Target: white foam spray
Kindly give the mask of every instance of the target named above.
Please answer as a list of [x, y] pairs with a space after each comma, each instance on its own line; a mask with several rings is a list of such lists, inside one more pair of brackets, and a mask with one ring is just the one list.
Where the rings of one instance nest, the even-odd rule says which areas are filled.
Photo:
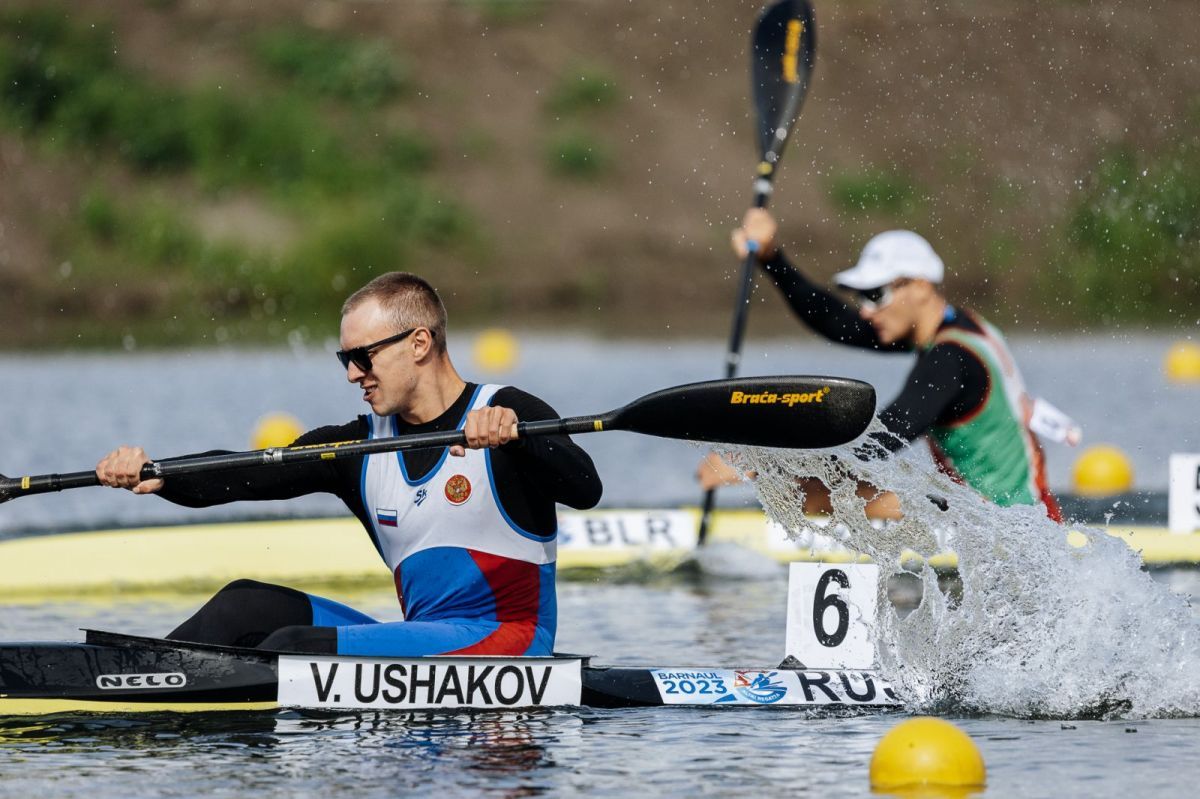
[[[933, 568], [922, 566], [923, 596], [919, 607], [903, 618], [886, 602], [880, 604], [878, 623], [880, 667], [910, 707], [919, 712], [987, 713], [1039, 718], [1200, 716], [1200, 622], [1184, 598], [1172, 593], [1142, 570], [1139, 557], [1124, 542], [1100, 530], [1055, 524], [1037, 506], [998, 507], [941, 473], [928, 458], [896, 457], [862, 460], [853, 453], [863, 440], [831, 450], [810, 451], [731, 447], [722, 453], [741, 468], [757, 472], [756, 487], [766, 513], [794, 538], [835, 535], [845, 546], [868, 555], [880, 566], [882, 585], [902, 569], [901, 556], [907, 549], [927, 558], [950, 547], [958, 555], [962, 599], [941, 592]], [[900, 498], [904, 519], [877, 529], [866, 520], [863, 500], [856, 495], [859, 481], [889, 488]], [[804, 514], [799, 478], [817, 478], [831, 488], [835, 525], [816, 524]], [[876, 420], [868, 432], [887, 433]], [[929, 497], [945, 499], [943, 511]], [[1072, 528], [1081, 534], [1068, 543]]]

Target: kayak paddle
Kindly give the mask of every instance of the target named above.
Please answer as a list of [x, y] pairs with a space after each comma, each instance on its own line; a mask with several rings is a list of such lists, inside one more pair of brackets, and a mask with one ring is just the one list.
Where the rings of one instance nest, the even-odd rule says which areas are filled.
[[[808, 88], [815, 61], [815, 18], [808, 0], [779, 0], [762, 12], [753, 31], [751, 75], [758, 125], [757, 136], [760, 158], [754, 187], [756, 208], [765, 208], [773, 189], [773, 179], [794, 123], [798, 117]], [[739, 366], [753, 283], [757, 254], [752, 248], [743, 264], [725, 365], [725, 378], [734, 378]], [[715, 488], [705, 492], [699, 526], [698, 542], [702, 545], [706, 540], [711, 512], [715, 502]]]
[[[843, 378], [792, 376], [774, 376], [712, 381], [677, 386], [645, 395], [622, 407], [604, 414], [517, 423], [519, 437], [586, 433], [617, 430], [674, 439], [787, 448], [819, 448], [835, 446], [854, 439], [865, 430], [875, 411], [875, 391], [869, 383]], [[360, 455], [465, 444], [465, 434], [460, 430], [326, 444], [295, 446], [149, 462], [141, 468], [142, 480], [244, 467], [263, 466], [351, 457]], [[10, 478], [0, 476], [0, 502], [27, 495], [100, 485], [95, 471]]]

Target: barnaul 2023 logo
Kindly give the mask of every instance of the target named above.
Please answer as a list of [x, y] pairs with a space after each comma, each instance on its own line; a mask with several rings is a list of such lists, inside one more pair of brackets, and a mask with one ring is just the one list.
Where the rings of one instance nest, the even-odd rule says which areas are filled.
[[787, 687], [781, 682], [776, 680], [778, 672], [735, 671], [734, 689], [741, 696], [751, 701], [762, 704], [771, 704], [780, 701], [787, 693]]

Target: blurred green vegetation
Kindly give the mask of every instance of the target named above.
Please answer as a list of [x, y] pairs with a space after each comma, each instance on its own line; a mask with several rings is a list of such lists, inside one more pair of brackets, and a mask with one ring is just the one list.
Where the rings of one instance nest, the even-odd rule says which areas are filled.
[[849, 214], [886, 214], [895, 216], [911, 212], [920, 203], [921, 191], [914, 177], [899, 169], [870, 167], [860, 171], [834, 176], [828, 181], [828, 193], [838, 209]]
[[1103, 156], [1084, 187], [1081, 198], [1071, 212], [1064, 231], [1063, 271], [1071, 279], [1077, 312], [1088, 318], [1129, 318], [1160, 320], [1164, 309], [1184, 312], [1193, 319], [1200, 300], [1200, 148], [1194, 138], [1185, 138], [1154, 154], [1140, 153], [1127, 146], [1118, 146]]
[[606, 147], [595, 137], [581, 130], [573, 129], [552, 135], [547, 148], [547, 162], [551, 171], [566, 178], [584, 181], [596, 180], [612, 169], [613, 160]]
[[[956, 214], [955, 198], [966, 207], [986, 206], [991, 212], [968, 230], [955, 230], [936, 244], [971, 267], [956, 279], [978, 305], [1004, 304], [1033, 291], [1033, 303], [1048, 321], [1069, 324], [1135, 320], [1161, 324], [1175, 316], [1194, 321], [1200, 300], [1200, 145], [1193, 135], [1166, 144], [1154, 152], [1140, 151], [1125, 143], [1102, 153], [1059, 222], [1049, 219], [1040, 236], [1027, 239], [1006, 225], [1006, 214], [1028, 201], [1026, 187], [1009, 180], [974, 180], [954, 195], [929, 194], [915, 177], [896, 167], [870, 167], [828, 178], [826, 191], [849, 225], [876, 227], [880, 222], [937, 233], [944, 228], [944, 216]], [[978, 167], [959, 152], [945, 165], [950, 173]]]
[[547, 103], [547, 110], [553, 114], [566, 117], [573, 116], [592, 111], [608, 109], [615, 105], [619, 98], [615, 76], [595, 65], [587, 65], [570, 69], [560, 78], [551, 91]]
[[[477, 239], [477, 225], [456, 202], [431, 189], [425, 176], [436, 160], [435, 148], [421, 132], [397, 126], [375, 110], [403, 96], [411, 81], [384, 44], [341, 41], [332, 36], [286, 28], [247, 36], [248, 56], [262, 67], [263, 77], [240, 90], [229, 85], [189, 88], [161, 85], [118, 61], [110, 27], [101, 20], [80, 20], [58, 8], [0, 10], [0, 123], [56, 153], [117, 164], [141, 177], [124, 183], [119, 195], [97, 186], [80, 199], [78, 213], [58, 235], [62, 258], [73, 264], [72, 291], [87, 290], [86, 280], [111, 285], [113, 276], [141, 276], [159, 288], [149, 299], [152, 313], [204, 324], [208, 318], [253, 314], [247, 297], [269, 298], [274, 308], [302, 318], [337, 307], [347, 292], [377, 273], [403, 267], [420, 251]], [[233, 189], [258, 195], [304, 231], [277, 253], [261, 243], [213, 240], [185, 221], [192, 206], [219, 201], [222, 193]], [[337, 114], [326, 114], [320, 103], [341, 104]]]
[[[573, 49], [558, 47], [529, 74], [545, 88], [535, 120], [462, 113], [469, 90], [418, 84], [401, 51], [358, 20], [336, 35], [257, 13], [219, 30], [219, 55], [160, 70], [128, 62], [129, 30], [65, 1], [25, 0], [26, 7], [0, 6], [0, 133], [31, 154], [26, 193], [47, 201], [20, 221], [38, 229], [18, 258], [45, 267], [14, 278], [28, 320], [91, 336], [103, 347], [127, 329], [142, 343], [182, 343], [213, 338], [234, 341], [331, 328], [330, 312], [355, 285], [388, 268], [426, 269], [426, 257], [446, 255], [437, 265], [455, 293], [455, 312], [467, 316], [520, 306], [569, 314], [581, 309], [633, 315], [615, 259], [566, 271], [517, 268], [502, 256], [476, 270], [461, 265], [487, 251], [487, 232], [442, 186], [474, 187], [533, 163], [532, 185], [583, 197], [591, 183], [613, 192], [641, 191], [639, 173], [625, 164], [640, 154], [626, 116], [660, 111], [624, 105], [644, 76], [626, 63], [581, 62]], [[1089, 170], [1082, 138], [1068, 165], [1082, 177], [1070, 195], [1039, 180], [1040, 164], [1002, 163], [977, 136], [933, 137], [921, 152], [862, 140], [862, 161], [819, 173], [838, 242], [861, 241], [884, 226], [907, 226], [929, 235], [955, 269], [952, 290], [984, 310], [1037, 309], [1050, 326], [1140, 319], [1159, 325], [1193, 319], [1200, 300], [1200, 164], [1196, 135], [1200, 120], [1171, 119], [1184, 140], [1163, 143], [1154, 131], [1130, 129], [1128, 144], [1101, 151]], [[487, 30], [532, 19], [529, 32], [555, 37], [570, 20], [545, 0], [453, 0], [458, 19]], [[178, 0], [149, 0], [110, 12], [126, 27], [150, 6], [184, 42], [195, 19]], [[712, 284], [697, 281], [686, 317], [728, 312]], [[634, 260], [650, 249], [629, 227], [610, 227]], [[515, 223], [495, 215], [498, 237], [529, 235]], [[594, 208], [581, 201], [565, 220], [571, 226]], [[439, 124], [436, 139], [409, 121]], [[149, 65], [175, 56], [170, 50], [137, 62]], [[694, 204], [729, 202], [707, 191]], [[687, 151], [668, 169], [692, 168]]]
[[290, 80], [300, 89], [372, 107], [377, 106], [410, 88], [407, 72], [389, 51], [386, 43], [380, 41], [363, 44], [347, 42], [328, 34], [301, 28], [268, 30], [256, 36], [255, 53], [266, 68], [277, 75]]
[[568, 68], [559, 78], [549, 93], [545, 106], [546, 111], [555, 123], [549, 132], [546, 148], [546, 163], [551, 174], [575, 181], [595, 181], [612, 171], [616, 162], [609, 147], [594, 131], [594, 125], [584, 124], [584, 120], [594, 122], [597, 117], [613, 109], [620, 100], [615, 77], [606, 70], [596, 65], [576, 65]]

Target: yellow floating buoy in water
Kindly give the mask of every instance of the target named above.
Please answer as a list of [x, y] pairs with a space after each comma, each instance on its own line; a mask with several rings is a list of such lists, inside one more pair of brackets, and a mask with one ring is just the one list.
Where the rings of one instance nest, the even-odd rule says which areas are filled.
[[304, 431], [300, 421], [293, 416], [285, 413], [272, 413], [263, 417], [257, 422], [251, 437], [251, 448], [256, 449], [261, 449], [290, 446]]
[[1087, 497], [1103, 497], [1130, 491], [1133, 487], [1134, 475], [1132, 466], [1126, 455], [1119, 448], [1109, 445], [1095, 445], [1084, 450], [1076, 460], [1073, 470], [1074, 492]]
[[967, 789], [982, 788], [986, 782], [986, 768], [981, 754], [970, 736], [948, 721], [930, 717], [916, 717], [896, 725], [878, 742], [870, 763], [870, 783], [873, 790], [933, 787], [959, 790], [936, 794], [964, 796], [970, 793]]
[[518, 359], [519, 347], [517, 340], [509, 331], [501, 328], [491, 328], [481, 332], [474, 343], [473, 354], [475, 365], [486, 372], [501, 373], [509, 371], [515, 366]]
[[1188, 383], [1200, 382], [1200, 344], [1189, 341], [1178, 341], [1169, 350], [1164, 360], [1164, 371], [1168, 379], [1173, 382]]

